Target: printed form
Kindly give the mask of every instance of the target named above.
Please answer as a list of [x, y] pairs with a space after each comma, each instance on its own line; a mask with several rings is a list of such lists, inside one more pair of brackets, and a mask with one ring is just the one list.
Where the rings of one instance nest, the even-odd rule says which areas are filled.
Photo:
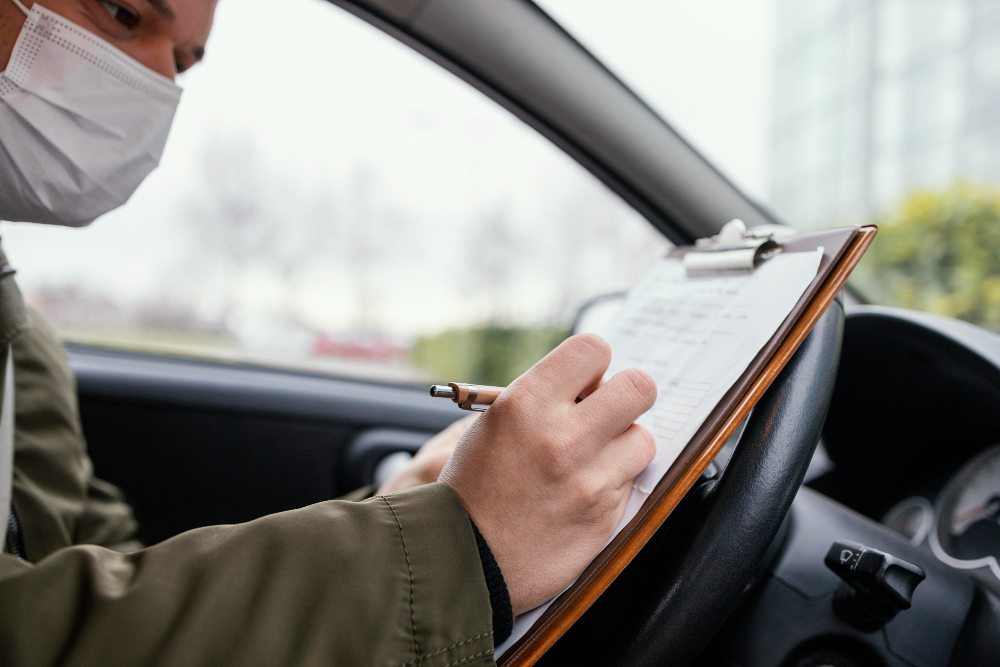
[[[680, 258], [664, 258], [657, 261], [632, 290], [606, 335], [614, 352], [607, 379], [623, 368], [639, 367], [651, 375], [659, 388], [657, 402], [638, 422], [653, 433], [658, 448], [654, 460], [636, 480], [625, 511], [615, 535], [633, 518], [659, 481], [720, 400], [744, 372], [780, 326], [816, 276], [823, 251], [822, 247], [813, 252], [779, 254], [752, 271], [688, 276]], [[512, 636], [496, 650], [498, 657], [528, 630], [548, 607], [549, 603], [516, 618]]]

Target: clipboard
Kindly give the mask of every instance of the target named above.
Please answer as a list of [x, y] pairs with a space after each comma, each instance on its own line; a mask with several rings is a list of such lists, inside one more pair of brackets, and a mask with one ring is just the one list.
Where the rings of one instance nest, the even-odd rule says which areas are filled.
[[741, 221], [735, 220], [727, 224], [718, 236], [702, 240], [694, 245], [675, 248], [667, 256], [682, 259], [689, 275], [710, 271], [752, 270], [778, 253], [815, 252], [822, 247], [822, 255], [816, 276], [774, 334], [711, 412], [655, 487], [636, 515], [610, 542], [567, 590], [560, 594], [524, 635], [498, 658], [500, 667], [532, 665], [579, 619], [625, 568], [659, 529], [771, 385], [843, 287], [876, 235], [877, 226], [868, 225], [794, 234], [780, 238], [771, 233], [747, 230]]

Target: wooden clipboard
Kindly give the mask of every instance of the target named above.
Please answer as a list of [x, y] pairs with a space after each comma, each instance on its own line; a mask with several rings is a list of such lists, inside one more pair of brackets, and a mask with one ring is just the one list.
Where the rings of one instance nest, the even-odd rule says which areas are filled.
[[[877, 233], [875, 225], [869, 225], [797, 234], [780, 240], [781, 252], [787, 253], [823, 251], [817, 275], [773, 336], [755, 357], [747, 369], [723, 397], [656, 486], [637, 514], [601, 552], [569, 589], [562, 593], [526, 633], [498, 659], [500, 667], [533, 665], [572, 626], [610, 585], [658, 530], [771, 385], [845, 284]], [[680, 257], [696, 250], [694, 245], [673, 249], [669, 256]]]

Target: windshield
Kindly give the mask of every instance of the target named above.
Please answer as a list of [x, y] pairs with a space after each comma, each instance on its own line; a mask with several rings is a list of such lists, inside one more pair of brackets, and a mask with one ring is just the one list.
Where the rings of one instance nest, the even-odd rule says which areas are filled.
[[1000, 331], [1000, 6], [990, 2], [919, 2], [891, 0], [880, 2], [767, 0], [686, 2], [667, 0], [655, 3], [626, 0], [616, 2], [542, 0], [539, 4], [617, 74], [744, 191], [772, 211], [778, 220], [801, 229], [873, 222], [880, 226], [879, 237], [853, 279], [854, 286], [872, 302], [924, 310], [967, 320]]

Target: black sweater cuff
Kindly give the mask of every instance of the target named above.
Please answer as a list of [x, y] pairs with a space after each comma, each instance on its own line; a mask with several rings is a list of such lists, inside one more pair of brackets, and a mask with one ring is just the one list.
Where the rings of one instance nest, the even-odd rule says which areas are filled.
[[492, 617], [494, 645], [498, 646], [510, 636], [513, 628], [513, 614], [508, 591], [501, 571], [488, 545], [475, 524], [470, 521], [473, 529], [489, 594], [492, 611]]

